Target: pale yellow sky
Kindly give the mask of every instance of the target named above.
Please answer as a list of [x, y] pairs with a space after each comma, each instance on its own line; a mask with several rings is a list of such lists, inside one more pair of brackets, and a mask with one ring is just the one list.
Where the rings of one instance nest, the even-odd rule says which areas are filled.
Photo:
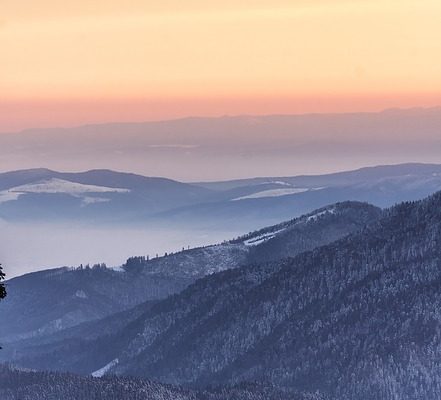
[[[210, 1], [190, 0], [143, 1], [139, 0], [79, 0], [72, 2], [49, 0], [0, 0], [0, 108], [9, 112], [0, 113], [0, 130], [42, 125], [58, 125], [132, 118], [141, 119], [170, 118], [178, 116], [278, 112], [341, 111], [380, 109], [387, 106], [422, 106], [440, 104], [441, 97], [441, 2], [437, 0], [311, 0]], [[63, 111], [62, 105], [71, 108]]]

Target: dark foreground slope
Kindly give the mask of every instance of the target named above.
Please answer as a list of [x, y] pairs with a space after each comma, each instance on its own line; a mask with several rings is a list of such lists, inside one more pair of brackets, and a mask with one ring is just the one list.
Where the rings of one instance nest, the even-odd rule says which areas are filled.
[[254, 232], [236, 240], [212, 246], [187, 250], [150, 260], [140, 257], [129, 259], [124, 267], [119, 270], [100, 267], [71, 269], [67, 268], [42, 271], [15, 278], [7, 282], [9, 295], [0, 308], [0, 315], [3, 322], [0, 326], [0, 341], [4, 343], [51, 334], [77, 325], [87, 321], [103, 318], [109, 315], [128, 309], [146, 301], [160, 300], [179, 292], [198, 279], [210, 274], [241, 266], [257, 260], [278, 259], [296, 254], [333, 241], [360, 229], [367, 223], [377, 219], [381, 213], [380, 209], [363, 203], [346, 202], [324, 208], [305, 216]]
[[280, 400], [290, 399], [295, 400], [320, 400], [325, 398], [318, 394], [300, 394], [293, 391], [279, 390], [270, 385], [254, 384], [247, 384], [204, 391], [189, 390], [185, 389], [138, 379], [113, 377], [97, 378], [84, 377], [68, 374], [41, 372], [25, 372], [12, 369], [0, 365], [0, 399], [5, 400], [149, 400]]
[[[114, 334], [96, 338], [70, 348], [66, 346], [17, 361], [20, 365], [39, 368], [62, 361], [62, 368], [82, 368], [89, 373], [100, 368], [107, 374], [133, 375], [169, 383], [202, 387], [214, 384], [232, 384], [248, 381], [269, 382], [277, 387], [294, 389], [303, 392], [319, 392], [337, 400], [419, 399], [438, 400], [441, 389], [441, 192], [423, 201], [402, 204], [385, 211], [382, 217], [355, 234], [289, 259], [228, 270], [200, 279], [181, 293], [149, 306], [134, 320]], [[103, 355], [101, 366], [96, 364], [97, 354]]]
[[[101, 368], [110, 363], [105, 372], [123, 375], [134, 375], [169, 383], [201, 386], [249, 381], [268, 381], [277, 387], [293, 388], [300, 391], [319, 392], [338, 400], [416, 399], [439, 400], [441, 384], [441, 237], [441, 192], [423, 201], [402, 204], [387, 210], [381, 218], [358, 233], [291, 259], [229, 270], [199, 280], [180, 294], [154, 304], [126, 327], [111, 336], [98, 338], [74, 350], [65, 348], [51, 353], [52, 361], [61, 360], [95, 368], [96, 353], [107, 354]], [[44, 367], [48, 356], [23, 361], [23, 365]]]
[[[254, 380], [269, 381], [278, 387], [288, 387], [303, 391], [319, 391], [336, 399], [421, 399], [432, 400], [439, 399], [441, 384], [441, 244], [441, 192], [423, 201], [402, 204], [387, 211], [381, 219], [365, 227], [361, 232], [288, 260], [221, 272], [198, 281], [180, 294], [153, 305], [127, 328], [123, 329], [108, 342], [97, 340], [93, 346], [106, 345], [108, 362], [114, 361], [108, 373], [131, 374], [171, 383], [198, 385], [231, 383]], [[69, 358], [69, 354], [60, 352], [53, 358]], [[117, 345], [112, 355], [111, 344]], [[117, 343], [125, 343], [122, 349]]]
[[190, 287], [179, 296], [156, 305], [145, 316], [137, 336], [119, 357], [119, 364], [112, 370], [121, 374], [136, 374], [170, 382], [193, 383], [234, 382], [253, 379], [269, 380], [277, 385], [306, 390], [320, 390], [339, 399], [439, 399], [441, 384], [441, 247], [441, 192], [423, 201], [402, 204], [387, 211], [382, 219], [366, 227], [362, 232], [273, 266], [270, 274], [263, 274], [261, 268], [238, 279], [241, 270], [230, 271], [207, 278]]

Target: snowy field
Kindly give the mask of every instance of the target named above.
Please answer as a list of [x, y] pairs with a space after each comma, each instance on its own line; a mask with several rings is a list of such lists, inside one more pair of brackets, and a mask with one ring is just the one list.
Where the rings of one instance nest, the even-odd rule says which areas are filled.
[[98, 201], [106, 201], [107, 199], [91, 196], [87, 196], [87, 194], [94, 195], [101, 193], [127, 193], [131, 190], [120, 188], [114, 188], [92, 185], [87, 185], [55, 178], [42, 181], [41, 182], [17, 186], [8, 190], [0, 191], [0, 203], [17, 200], [21, 195], [28, 194], [68, 194], [75, 197], [81, 198], [83, 202], [87, 204]]

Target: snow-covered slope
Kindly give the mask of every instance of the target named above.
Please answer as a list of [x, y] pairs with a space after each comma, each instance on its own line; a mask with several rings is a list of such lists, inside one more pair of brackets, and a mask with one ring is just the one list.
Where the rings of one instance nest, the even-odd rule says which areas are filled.
[[283, 188], [281, 189], [272, 189], [261, 191], [256, 192], [252, 194], [232, 199], [232, 201], [236, 201], [248, 199], [254, 199], [268, 197], [275, 197], [288, 195], [300, 193], [307, 191], [311, 189], [303, 188]]
[[98, 370], [93, 372], [91, 375], [94, 377], [102, 377], [109, 371], [119, 363], [118, 357], [107, 364], [103, 367]]
[[90, 203], [98, 201], [108, 201], [108, 199], [94, 196], [95, 195], [105, 193], [129, 193], [130, 189], [108, 187], [95, 185], [89, 185], [56, 178], [50, 178], [50, 179], [39, 181], [32, 183], [16, 186], [0, 192], [0, 203], [8, 201], [16, 200], [21, 196], [27, 194], [67, 194], [81, 199], [85, 203]]
[[35, 169], [0, 173], [0, 217], [10, 221], [26, 221], [56, 222], [68, 220], [76, 220], [91, 221], [95, 224], [102, 222], [117, 222], [122, 224], [133, 223], [140, 220], [144, 223], [149, 217], [159, 212], [208, 200], [213, 191], [188, 184], [164, 178], [146, 177], [128, 173], [122, 173], [106, 170], [95, 170], [79, 173], [64, 173], [43, 169]]

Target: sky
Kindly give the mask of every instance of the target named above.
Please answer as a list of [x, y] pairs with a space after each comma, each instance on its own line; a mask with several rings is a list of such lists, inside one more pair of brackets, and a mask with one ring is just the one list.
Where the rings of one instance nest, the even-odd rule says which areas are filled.
[[435, 106], [441, 104], [441, 3], [437, 0], [221, 0], [162, 0], [78, 0], [74, 2], [62, 2], [58, 0], [1, 0], [0, 8], [0, 133], [30, 128], [80, 125], [86, 123], [157, 120], [189, 116], [324, 112], [373, 111], [393, 107]]

